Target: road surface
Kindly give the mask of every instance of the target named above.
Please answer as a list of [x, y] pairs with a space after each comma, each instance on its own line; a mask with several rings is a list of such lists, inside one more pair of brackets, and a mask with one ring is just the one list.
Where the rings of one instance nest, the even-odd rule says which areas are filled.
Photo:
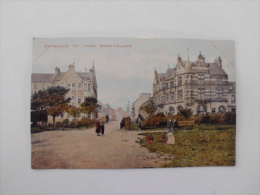
[[45, 131], [40, 133], [32, 134], [32, 167], [38, 169], [60, 168], [75, 169], [101, 169], [138, 168], [158, 167], [167, 161], [167, 155], [161, 155], [149, 152], [146, 148], [142, 147], [137, 142], [142, 136], [137, 134], [141, 132], [133, 131], [119, 130], [119, 123], [115, 121], [105, 124], [105, 136], [97, 136], [94, 128], [90, 129], [82, 130], [54, 131]]

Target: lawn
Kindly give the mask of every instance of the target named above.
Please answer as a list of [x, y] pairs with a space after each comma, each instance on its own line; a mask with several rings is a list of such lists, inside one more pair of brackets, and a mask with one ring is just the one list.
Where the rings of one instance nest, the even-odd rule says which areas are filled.
[[[236, 135], [235, 126], [229, 125], [230, 126], [221, 127], [210, 125], [202, 127], [193, 129], [194, 130], [181, 130], [173, 133], [175, 137], [175, 144], [171, 145], [164, 143], [158, 142], [160, 132], [159, 134], [158, 132], [150, 133], [153, 135], [155, 142], [154, 144], [148, 143], [146, 141], [146, 136], [140, 140], [140, 144], [145, 147], [147, 147], [150, 152], [154, 152], [162, 154], [170, 154], [171, 156], [170, 162], [161, 166], [164, 167], [187, 167], [210, 166], [235, 166], [235, 139]], [[149, 133], [144, 133], [142, 134], [146, 135]]]

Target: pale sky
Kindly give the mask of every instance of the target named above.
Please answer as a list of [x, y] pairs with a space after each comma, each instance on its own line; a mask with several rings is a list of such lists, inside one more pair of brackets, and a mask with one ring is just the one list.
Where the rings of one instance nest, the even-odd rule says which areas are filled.
[[[143, 92], [152, 94], [152, 90], [155, 67], [159, 73], [165, 73], [168, 67], [172, 68], [176, 66], [178, 54], [186, 61], [188, 57], [188, 52], [187, 48], [189, 48], [189, 58], [191, 62], [196, 61], [200, 51], [205, 58], [206, 62], [212, 63], [216, 57], [221, 56], [224, 69], [229, 77], [229, 81], [235, 81], [235, 65], [234, 42], [232, 41], [188, 39], [158, 38], [35, 38], [33, 43], [32, 73], [54, 73], [54, 68], [59, 67], [62, 72], [67, 72], [69, 64], [75, 63], [75, 68], [77, 72], [84, 72], [92, 67], [94, 61], [98, 87], [98, 100], [104, 103], [108, 103], [114, 108], [123, 107], [125, 111], [129, 100], [131, 105], [139, 96]], [[100, 47], [100, 45], [131, 45], [131, 48], [115, 47]], [[45, 45], [69, 45], [65, 48], [51, 48], [47, 49]], [[86, 45], [94, 45], [97, 47], [83, 47]], [[76, 45], [79, 47], [72, 47]]]

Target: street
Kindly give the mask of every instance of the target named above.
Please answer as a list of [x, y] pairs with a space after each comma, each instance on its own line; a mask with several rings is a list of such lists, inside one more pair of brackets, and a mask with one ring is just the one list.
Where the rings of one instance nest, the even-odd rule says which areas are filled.
[[49, 131], [33, 134], [32, 135], [32, 167], [36, 169], [62, 168], [73, 169], [108, 169], [131, 168], [141, 168], [158, 167], [165, 162], [167, 156], [151, 153], [145, 148], [140, 146], [136, 141], [143, 136], [140, 136], [138, 131], [133, 131], [119, 130], [119, 121], [116, 121], [105, 124], [105, 134], [102, 136], [97, 136], [95, 132], [95, 128], [85, 130]]

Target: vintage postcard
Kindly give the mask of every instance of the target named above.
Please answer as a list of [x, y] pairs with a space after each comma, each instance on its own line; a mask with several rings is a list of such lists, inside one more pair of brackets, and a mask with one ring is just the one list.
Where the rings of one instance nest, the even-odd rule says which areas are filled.
[[214, 166], [235, 166], [236, 117], [236, 87], [234, 41], [220, 40], [180, 39], [168, 38], [34, 38], [31, 81], [31, 119], [32, 169], [115, 169], [138, 168], [189, 167]]

